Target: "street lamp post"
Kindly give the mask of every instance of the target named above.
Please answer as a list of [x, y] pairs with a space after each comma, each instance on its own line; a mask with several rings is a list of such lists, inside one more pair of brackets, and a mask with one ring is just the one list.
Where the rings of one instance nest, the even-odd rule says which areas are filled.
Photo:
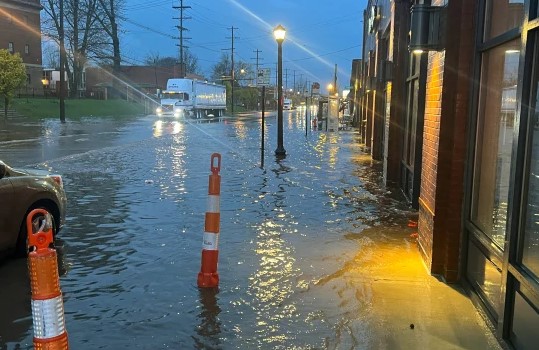
[[275, 151], [275, 156], [286, 157], [286, 151], [283, 145], [283, 111], [282, 70], [282, 44], [284, 40], [286, 32], [285, 28], [281, 25], [279, 25], [273, 29], [274, 36], [278, 44], [278, 73], [277, 71], [278, 79], [278, 121], [277, 148]]

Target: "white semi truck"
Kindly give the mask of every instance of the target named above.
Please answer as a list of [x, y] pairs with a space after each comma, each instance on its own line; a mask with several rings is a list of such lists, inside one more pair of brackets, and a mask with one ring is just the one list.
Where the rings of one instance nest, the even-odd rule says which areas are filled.
[[219, 117], [223, 115], [226, 109], [226, 86], [194, 79], [182, 78], [176, 78], [174, 79], [168, 79], [166, 90], [160, 92], [160, 105], [156, 110], [157, 116], [168, 115], [176, 117], [184, 117], [201, 118], [209, 116]]

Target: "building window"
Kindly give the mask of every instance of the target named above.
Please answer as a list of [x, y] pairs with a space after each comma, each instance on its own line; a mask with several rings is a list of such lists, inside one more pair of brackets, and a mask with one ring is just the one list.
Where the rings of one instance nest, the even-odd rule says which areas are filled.
[[9, 42], [8, 45], [8, 51], [13, 54], [14, 52], [14, 46], [13, 42]]
[[[528, 179], [526, 205], [524, 225], [525, 224], [523, 242], [522, 263], [535, 278], [539, 281], [539, 64], [535, 61], [535, 73], [532, 79], [532, 85], [529, 116], [530, 120], [529, 127], [531, 140], [530, 144], [530, 158], [527, 173]], [[535, 57], [539, 57], [539, 43], [536, 42]], [[539, 34], [536, 34], [536, 41], [539, 37]]]
[[27, 43], [25, 46], [25, 54], [29, 54], [29, 46]]
[[497, 36], [505, 33], [510, 30], [517, 28], [521, 26], [524, 18], [524, 0], [488, 0], [486, 6], [485, 26], [484, 39], [486, 41]]
[[31, 76], [32, 75], [28, 74], [26, 76], [26, 83], [27, 85], [31, 85]]
[[516, 97], [520, 48], [520, 40], [517, 39], [495, 48], [483, 54], [480, 97], [476, 144], [475, 169], [473, 183], [472, 220], [483, 233], [487, 236], [502, 250], [504, 246], [509, 193], [511, 157], [514, 125], [516, 110]]

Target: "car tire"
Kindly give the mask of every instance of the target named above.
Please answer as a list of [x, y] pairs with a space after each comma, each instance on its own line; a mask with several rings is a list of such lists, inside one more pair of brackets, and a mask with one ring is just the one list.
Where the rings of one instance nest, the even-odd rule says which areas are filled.
[[[32, 208], [28, 210], [24, 217], [20, 230], [15, 249], [15, 257], [26, 257], [28, 254], [28, 242], [27, 238], [28, 236], [26, 224], [26, 219], [28, 215], [32, 210], [37, 209], [42, 209], [52, 212], [47, 208], [40, 207], [36, 208]], [[53, 234], [55, 238], [57, 230], [54, 215], [51, 214]], [[35, 222], [44, 216], [42, 215], [35, 216], [33, 221]]]

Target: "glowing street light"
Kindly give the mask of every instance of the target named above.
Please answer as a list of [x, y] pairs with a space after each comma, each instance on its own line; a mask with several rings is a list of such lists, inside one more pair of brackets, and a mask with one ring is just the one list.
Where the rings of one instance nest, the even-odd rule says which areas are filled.
[[331, 83], [327, 85], [328, 95], [331, 95], [333, 90], [334, 89], [333, 84], [332, 85]]
[[275, 151], [276, 156], [285, 157], [286, 155], [286, 151], [283, 145], [283, 108], [282, 75], [282, 44], [285, 38], [286, 32], [285, 28], [280, 24], [273, 29], [274, 36], [278, 44], [278, 87], [278, 123], [277, 144], [277, 148]]

